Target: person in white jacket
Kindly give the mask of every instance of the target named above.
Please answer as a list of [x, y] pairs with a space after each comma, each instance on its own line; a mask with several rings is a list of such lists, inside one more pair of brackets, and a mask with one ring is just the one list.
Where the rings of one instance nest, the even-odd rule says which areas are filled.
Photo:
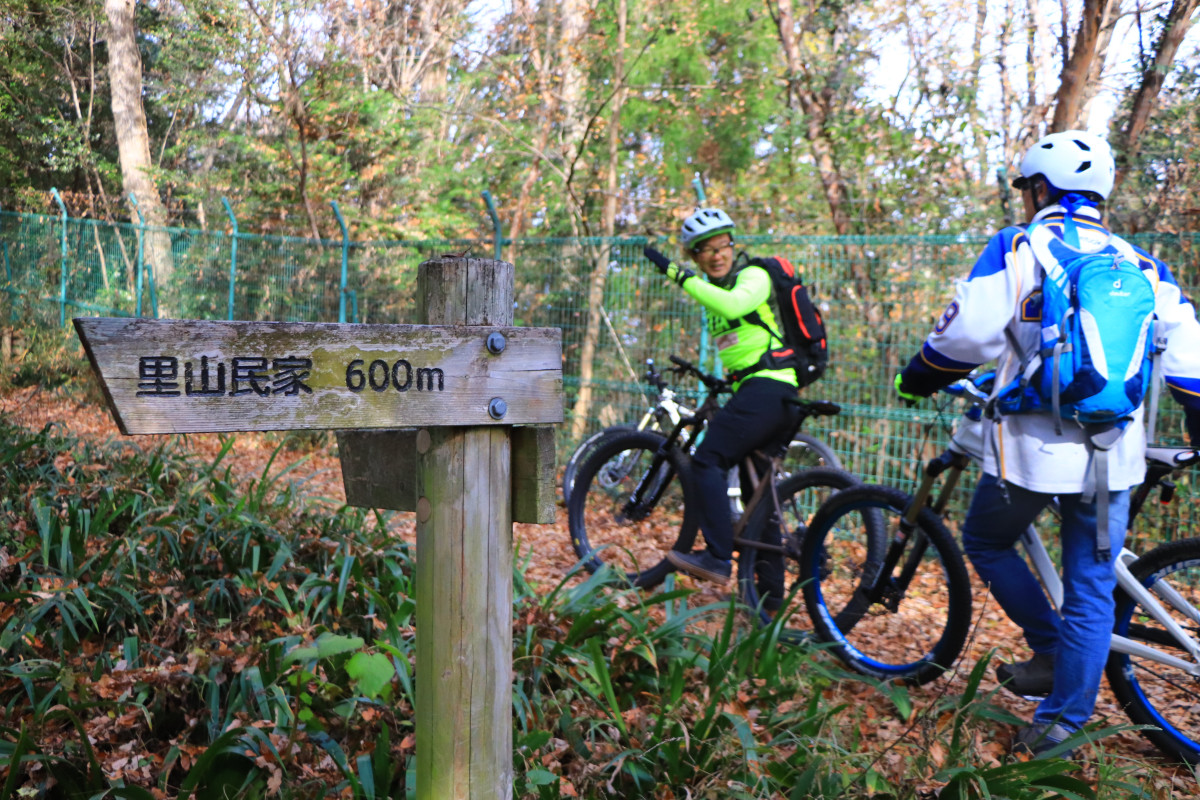
[[[1093, 712], [1113, 626], [1115, 574], [1113, 568], [1128, 522], [1129, 490], [1145, 479], [1143, 407], [1139, 407], [1107, 457], [1107, 487], [1107, 515], [1110, 550], [1097, 546], [1099, 495], [1087, 490], [1093, 453], [1080, 426], [1061, 420], [1049, 411], [997, 415], [987, 428], [983, 472], [962, 529], [964, 551], [1003, 609], [1022, 629], [1034, 656], [1025, 662], [999, 665], [996, 675], [1005, 686], [1022, 695], [1043, 696], [1030, 725], [1017, 732], [1012, 749], [1042, 754], [1084, 726]], [[1154, 288], [1155, 336], [1167, 342], [1161, 367], [1171, 394], [1184, 406], [1189, 437], [1194, 446], [1200, 435], [1200, 323], [1165, 263], [1108, 232], [1100, 209], [1113, 187], [1115, 167], [1110, 148], [1102, 138], [1079, 130], [1045, 136], [1025, 155], [1015, 187], [1021, 189], [1027, 218], [1076, 251], [1097, 252], [1107, 249], [1139, 266]], [[1040, 348], [1042, 271], [1024, 225], [1005, 228], [992, 238], [919, 351], [895, 380], [896, 391], [908, 402], [928, 396], [986, 362], [997, 361], [996, 387], [1006, 386], [1018, 375], [1024, 357]], [[1060, 503], [1064, 599], [1061, 615], [1055, 613], [1016, 545], [1022, 532], [1056, 496]]]

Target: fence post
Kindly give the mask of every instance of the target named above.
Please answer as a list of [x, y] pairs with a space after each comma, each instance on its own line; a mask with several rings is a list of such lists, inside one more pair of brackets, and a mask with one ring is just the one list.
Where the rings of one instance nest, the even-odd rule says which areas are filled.
[[235, 289], [237, 277], [237, 262], [239, 230], [237, 221], [228, 199], [222, 195], [221, 201], [230, 220], [232, 228], [231, 255], [228, 297], [228, 317], [230, 321], [234, 320]]
[[61, 258], [60, 281], [60, 326], [65, 326], [66, 321], [65, 310], [67, 298], [68, 271], [66, 227], [67, 223], [67, 211], [61, 196], [56, 188], [51, 188], [51, 194], [59, 207], [61, 215]]
[[[427, 427], [417, 432], [417, 599], [416, 796], [419, 800], [512, 798], [512, 530], [510, 430], [507, 426]], [[482, 259], [444, 257], [421, 263], [418, 272], [418, 322], [427, 325], [511, 325], [513, 319], [514, 265]], [[502, 400], [495, 399], [493, 417], [507, 413]]]
[[[706, 309], [702, 306], [700, 310], [701, 316], [701, 328], [699, 348], [699, 364], [706, 369], [708, 361], [709, 337]], [[696, 194], [698, 206], [703, 208], [707, 203], [706, 196], [699, 173], [695, 173], [692, 182], [692, 186]], [[716, 357], [714, 352], [713, 360], [715, 367]]]
[[139, 233], [137, 263], [137, 273], [138, 277], [137, 286], [138, 295], [136, 310], [136, 317], [142, 317], [142, 293], [143, 287], [142, 278], [144, 274], [149, 276], [149, 288], [151, 299], [152, 318], [158, 318], [158, 310], [155, 279], [153, 270], [146, 271], [144, 256], [144, 246], [146, 234], [146, 226], [144, 216], [140, 209], [135, 195], [130, 193], [129, 198], [139, 220]]
[[493, 228], [494, 246], [494, 258], [497, 262], [502, 260], [502, 237], [501, 224], [497, 212], [493, 198], [489, 190], [484, 189], [481, 194], [486, 204]]
[[5, 268], [6, 280], [5, 290], [8, 297], [9, 305], [9, 318], [11, 322], [16, 320], [17, 314], [15, 298], [17, 293], [12, 284], [13, 278], [8, 246], [8, 242], [2, 238], [3, 220], [4, 222], [2, 206], [0, 208], [0, 250], [2, 254]]
[[336, 200], [331, 200], [330, 203], [342, 233], [342, 252], [339, 303], [339, 323], [346, 323], [346, 303], [348, 272], [348, 261], [349, 245], [348, 230], [338, 204]]

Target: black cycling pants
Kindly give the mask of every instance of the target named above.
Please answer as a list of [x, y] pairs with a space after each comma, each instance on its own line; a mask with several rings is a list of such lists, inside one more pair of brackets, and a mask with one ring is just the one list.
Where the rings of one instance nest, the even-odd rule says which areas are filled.
[[[742, 463], [747, 455], [757, 450], [769, 456], [781, 453], [786, 449], [799, 422], [800, 408], [785, 400], [798, 397], [797, 387], [769, 378], [750, 378], [743, 382], [736, 393], [715, 415], [693, 457], [696, 500], [700, 514], [700, 525], [710, 554], [724, 560], [731, 560], [733, 550], [733, 525], [728, 493], [728, 471], [739, 466], [744, 501], [748, 501], [753, 491]], [[755, 471], [771, 480], [768, 460], [755, 458]], [[774, 543], [779, 541], [777, 527], [773, 535]]]

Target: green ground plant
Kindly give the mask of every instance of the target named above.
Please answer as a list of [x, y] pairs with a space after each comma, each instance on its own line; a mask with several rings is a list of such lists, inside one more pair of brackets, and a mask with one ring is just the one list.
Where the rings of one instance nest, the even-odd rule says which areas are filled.
[[[57, 424], [35, 432], [0, 421], [0, 797], [403, 798], [414, 796], [414, 553], [377, 513], [310, 503], [305, 480], [270, 463], [253, 479], [238, 480], [231, 465], [232, 438], [204, 461], [173, 440], [145, 449], [125, 441], [82, 441]], [[1104, 758], [1097, 778], [1084, 781], [1068, 762], [1015, 762], [986, 767], [969, 732], [1013, 721], [978, 689], [987, 662], [977, 664], [963, 693], [918, 701], [903, 688], [866, 682], [842, 672], [816, 647], [782, 640], [783, 627], [751, 628], [734, 602], [696, 605], [696, 595], [670, 585], [651, 595], [620, 586], [614, 575], [571, 573], [553, 588], [532, 586], [519, 566], [514, 577], [514, 772], [517, 797], [921, 798], [946, 785], [947, 797], [1150, 797], [1169, 778], [1152, 766]], [[893, 720], [914, 720], [904, 737], [879, 736], [863, 713], [869, 704]]]

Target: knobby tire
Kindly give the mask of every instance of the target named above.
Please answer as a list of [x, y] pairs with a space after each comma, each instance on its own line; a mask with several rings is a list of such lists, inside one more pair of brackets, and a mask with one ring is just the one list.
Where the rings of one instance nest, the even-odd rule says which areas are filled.
[[[972, 597], [969, 576], [959, 547], [940, 519], [929, 508], [922, 508], [901, 557], [888, 575], [881, 574], [885, 563], [871, 548], [874, 526], [882, 526], [890, 549], [910, 498], [905, 493], [887, 486], [866, 485], [841, 491], [822, 506], [812, 520], [801, 553], [801, 574], [806, 607], [818, 637], [852, 670], [884, 680], [902, 680], [915, 686], [929, 682], [949, 671], [964, 646], [970, 629]], [[888, 592], [880, 601], [872, 602], [867, 593], [878, 585], [893, 587], [906, 570], [912, 576], [905, 589]]]
[[[666, 437], [649, 431], [629, 431], [604, 438], [577, 471], [567, 513], [573, 549], [588, 570], [595, 573], [605, 563], [620, 571], [635, 586], [650, 587], [662, 582], [672, 568], [665, 555], [671, 548], [689, 552], [695, 540], [699, 524], [694, 501], [689, 456], [674, 447], [661, 452]], [[640, 484], [646, 490], [640, 498], [633, 497]], [[660, 465], [650, 474], [656, 459]]]

